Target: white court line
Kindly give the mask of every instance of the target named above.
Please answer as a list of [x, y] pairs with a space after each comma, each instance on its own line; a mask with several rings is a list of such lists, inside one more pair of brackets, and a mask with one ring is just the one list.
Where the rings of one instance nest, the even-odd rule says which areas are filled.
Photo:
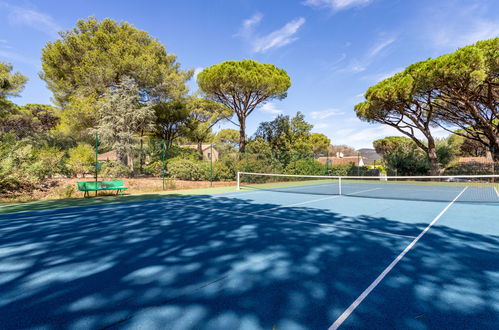
[[340, 195], [335, 195], [335, 196], [312, 200], [298, 203], [283, 205], [275, 207], [254, 212], [251, 212], [251, 214], [256, 214], [260, 212], [275, 210], [277, 209], [290, 207], [312, 203], [325, 200], [332, 199], [340, 197]]
[[496, 194], [498, 197], [499, 199], [499, 192], [495, 186], [494, 189], [496, 193]]
[[255, 214], [261, 212], [275, 210], [277, 209], [290, 207], [312, 203], [325, 200], [338, 198], [342, 196], [348, 196], [365, 192], [375, 190], [382, 189], [380, 188], [372, 188], [374, 189], [370, 189], [356, 192], [350, 194], [340, 195], [336, 195], [332, 197], [328, 197], [319, 199], [313, 200], [297, 203], [279, 206], [268, 209], [264, 209], [259, 211], [249, 213], [251, 214]]
[[362, 302], [376, 287], [386, 276], [402, 259], [414, 246], [444, 214], [464, 192], [468, 187], [465, 187], [431, 222], [404, 250], [399, 254], [367, 288], [361, 294], [336, 320], [328, 329], [333, 330], [338, 329], [343, 323]]
[[181, 205], [185, 207], [190, 207], [202, 209], [224, 213], [230, 213], [260, 217], [274, 219], [291, 222], [310, 224], [317, 226], [322, 226], [355, 231], [359, 231], [373, 233], [388, 236], [393, 236], [407, 238], [415, 238], [415, 236], [398, 234], [380, 231], [364, 229], [357, 228], [348, 226], [336, 225], [307, 221], [291, 219], [279, 217], [260, 214], [253, 213], [249, 213], [224, 209], [220, 209], [200, 206], [188, 204], [176, 203], [173, 202], [173, 204]]
[[359, 191], [352, 193], [344, 194], [341, 196], [349, 196], [361, 193], [370, 191], [384, 189], [382, 188], [372, 188], [374, 189], [369, 189], [361, 191]]

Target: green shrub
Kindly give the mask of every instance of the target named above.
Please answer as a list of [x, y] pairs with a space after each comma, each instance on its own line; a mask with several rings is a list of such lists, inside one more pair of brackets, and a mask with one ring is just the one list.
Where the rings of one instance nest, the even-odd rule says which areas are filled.
[[57, 188], [55, 192], [58, 198], [71, 198], [74, 194], [76, 190], [75, 189], [74, 185], [70, 184], [67, 184], [67, 185]]
[[214, 171], [216, 180], [223, 181], [232, 181], [236, 180], [238, 164], [236, 160], [232, 157], [228, 157], [214, 163]]
[[72, 174], [78, 176], [79, 174], [83, 175], [93, 170], [95, 159], [95, 150], [90, 144], [82, 143], [77, 145], [77, 146], [68, 150], [69, 157], [67, 161], [67, 164]]
[[343, 165], [333, 165], [329, 166], [328, 171], [328, 175], [335, 176], [345, 176], [349, 175], [350, 172], [351, 174], [352, 169], [354, 166], [350, 164], [345, 164]]
[[35, 161], [29, 163], [23, 164], [27, 166], [26, 172], [29, 173], [32, 178], [37, 181], [41, 181], [46, 178], [51, 178], [55, 174], [60, 173], [64, 171], [64, 163], [63, 161], [64, 153], [57, 148], [49, 147], [51, 148], [44, 148], [34, 151]]
[[4, 177], [0, 176], [0, 193], [4, 193], [12, 191], [16, 191], [20, 189], [22, 186], [22, 182], [20, 181], [16, 178], [12, 177]]
[[305, 158], [303, 159], [299, 159], [295, 161], [290, 162], [286, 169], [286, 174], [303, 175], [325, 175], [325, 165], [321, 164], [316, 160], [312, 158]]
[[451, 163], [447, 169], [445, 169], [444, 175], [483, 175], [496, 174], [499, 168], [499, 164], [494, 165], [493, 163], [481, 163], [477, 162], [461, 163], [455, 162]]
[[132, 173], [132, 172], [129, 167], [117, 161], [108, 161], [103, 164], [101, 168], [100, 175], [106, 177], [129, 177]]
[[[160, 159], [159, 161], [155, 161], [151, 163], [144, 166], [143, 169], [145, 174], [156, 176], [161, 176], [163, 172], [162, 167], [163, 169], [163, 163]], [[165, 171], [166, 169], [166, 164], [165, 166]]]
[[200, 162], [184, 159], [176, 159], [168, 161], [168, 171], [169, 175], [177, 179], [184, 180], [196, 181], [203, 180], [206, 176], [206, 174], [202, 172], [204, 171], [203, 167], [199, 164]]

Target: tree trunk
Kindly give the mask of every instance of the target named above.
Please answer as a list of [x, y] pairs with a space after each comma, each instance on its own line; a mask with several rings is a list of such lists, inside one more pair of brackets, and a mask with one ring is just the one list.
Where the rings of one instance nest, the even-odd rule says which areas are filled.
[[133, 153], [131, 152], [127, 154], [128, 161], [128, 165], [131, 171], [131, 175], [134, 176], [134, 168], [133, 157]]
[[117, 150], [117, 160], [122, 164], [126, 166], [128, 166], [128, 158], [126, 153], [124, 152], [118, 152]]
[[202, 160], [204, 159], [202, 144], [203, 141], [198, 141], [197, 145], [197, 149], [199, 153], [199, 160], [203, 161]]
[[143, 148], [143, 131], [141, 132], [140, 145], [140, 151], [139, 168], [139, 173], [142, 174], [143, 172], [144, 157]]
[[427, 155], [429, 163], [430, 171], [430, 175], [434, 176], [439, 175], [438, 157], [436, 152], [436, 148], [434, 140], [431, 138], [429, 139], [428, 140], [428, 148]]
[[495, 136], [494, 139], [493, 144], [490, 148], [491, 153], [492, 155], [493, 161], [498, 162], [499, 160], [499, 136]]
[[245, 118], [243, 117], [239, 117], [240, 129], [239, 149], [240, 154], [245, 152], [246, 141], [245, 130]]

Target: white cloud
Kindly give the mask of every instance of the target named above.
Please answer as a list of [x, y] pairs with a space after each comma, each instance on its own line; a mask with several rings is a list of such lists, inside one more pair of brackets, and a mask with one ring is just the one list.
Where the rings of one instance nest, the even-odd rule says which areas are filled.
[[355, 59], [345, 68], [341, 71], [352, 72], [357, 73], [365, 71], [369, 65], [373, 62], [376, 57], [382, 53], [382, 51], [392, 44], [397, 40], [394, 36], [386, 38], [380, 40], [371, 47], [364, 56], [359, 59]]
[[305, 19], [301, 17], [296, 19], [289, 22], [281, 28], [268, 34], [264, 36], [258, 37], [253, 41], [253, 51], [259, 53], [263, 53], [273, 48], [279, 48], [283, 46], [287, 45], [297, 40], [298, 38], [294, 36], [302, 25], [305, 23]]
[[392, 37], [390, 37], [390, 38], [382, 40], [381, 40], [370, 49], [367, 55], [367, 58], [371, 58], [375, 56], [381, 52], [384, 49], [394, 42], [395, 42], [396, 38]]
[[334, 131], [333, 140], [337, 144], [344, 144], [358, 148], [372, 148], [372, 141], [388, 136], [392, 136], [394, 135], [399, 136], [402, 134], [395, 129], [389, 126], [379, 125], [363, 128], [347, 128]]
[[251, 36], [253, 32], [255, 27], [260, 23], [263, 17], [264, 16], [260, 13], [256, 13], [251, 17], [243, 21], [242, 27], [240, 33], [237, 35], [246, 36]]
[[369, 4], [373, 0], [307, 0], [302, 4], [312, 7], [329, 9], [334, 11], [338, 11], [354, 7], [357, 7]]
[[448, 9], [452, 4], [445, 3], [424, 13], [426, 21], [419, 20], [420, 25], [424, 24], [424, 35], [437, 50], [452, 50], [470, 44], [472, 44], [480, 40], [488, 39], [499, 36], [499, 20], [487, 18], [490, 13], [486, 3], [474, 2], [470, 5], [457, 7], [452, 5], [452, 10]]
[[14, 61], [28, 64], [34, 68], [38, 70], [40, 69], [40, 61], [37, 59], [32, 58], [24, 56], [24, 55], [14, 52], [0, 49], [0, 59], [6, 59], [10, 61]]
[[[390, 77], [391, 77], [397, 73], [401, 72], [405, 69], [401, 67], [400, 67], [393, 70], [391, 70], [387, 72], [378, 73], [378, 74], [367, 75], [363, 77], [362, 78], [362, 79], [375, 83], [377, 83]], [[363, 94], [360, 95], [363, 96]]]
[[482, 20], [467, 21], [466, 28], [463, 32], [462, 27], [447, 25], [449, 26], [443, 26], [439, 29], [431, 34], [431, 38], [433, 43], [436, 47], [448, 49], [461, 47], [467, 45], [472, 44], [478, 41], [488, 39], [499, 36], [499, 22], [495, 21]]
[[[407, 136], [396, 129], [388, 125], [376, 124], [371, 124], [360, 122], [357, 118], [356, 122], [348, 120], [349, 124], [356, 126], [352, 127], [348, 127], [332, 131], [333, 135], [333, 140], [335, 144], [345, 144], [357, 148], [372, 148], [372, 142], [379, 139], [389, 136]], [[448, 132], [441, 128], [436, 128], [432, 130], [432, 135], [436, 138], [441, 138], [449, 136]], [[425, 137], [418, 131], [416, 131], [416, 136], [425, 142]]]
[[204, 67], [198, 67], [194, 69], [193, 78], [195, 81], [197, 78], [198, 74], [202, 72], [204, 69]]
[[282, 114], [283, 112], [283, 110], [278, 109], [274, 103], [270, 102], [263, 104], [259, 109], [260, 111], [275, 115]]
[[8, 19], [11, 24], [22, 25], [28, 26], [35, 29], [45, 33], [53, 37], [58, 37], [58, 32], [63, 29], [54, 21], [52, 17], [44, 13], [31, 9], [10, 5], [4, 2], [0, 2], [0, 7], [6, 8], [8, 12]]
[[243, 21], [242, 27], [240, 31], [237, 35], [243, 37], [248, 40], [254, 53], [263, 53], [273, 49], [282, 47], [291, 43], [298, 39], [295, 35], [306, 20], [302, 17], [292, 20], [279, 29], [265, 35], [256, 35], [254, 31], [255, 27], [260, 23], [263, 17], [261, 14], [258, 13]]
[[[330, 117], [332, 116], [345, 114], [342, 112], [336, 109], [325, 109], [327, 110], [318, 111], [314, 111], [310, 113], [311, 118], [313, 119], [317, 119], [322, 120]], [[313, 125], [316, 127], [317, 127], [317, 125]]]
[[319, 124], [315, 124], [313, 125], [314, 129], [324, 129], [330, 127], [330, 125], [326, 123], [317, 123]]

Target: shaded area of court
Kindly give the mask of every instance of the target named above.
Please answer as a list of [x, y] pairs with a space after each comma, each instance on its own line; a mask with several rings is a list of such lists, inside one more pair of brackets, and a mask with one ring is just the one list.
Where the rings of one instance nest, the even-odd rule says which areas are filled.
[[[447, 204], [438, 203], [292, 194], [259, 191], [221, 196], [203, 196], [0, 216], [0, 323], [5, 330], [36, 327], [49, 329], [112, 328], [235, 329], [320, 329], [329, 327], [344, 310]], [[472, 227], [467, 226], [467, 216], [494, 218], [497, 205], [458, 204], [451, 207], [448, 212], [345, 323], [345, 328], [401, 327], [410, 328], [441, 328], [446, 326], [445, 320], [467, 320], [466, 327], [492, 328], [497, 318], [498, 267], [497, 251], [499, 230], [496, 225], [477, 224]], [[473, 289], [462, 295], [449, 293], [454, 302], [442, 310], [442, 302], [419, 293], [433, 288], [440, 292], [449, 283], [464, 283]], [[420, 318], [422, 308], [427, 318]], [[466, 313], [461, 307], [466, 302]]]

